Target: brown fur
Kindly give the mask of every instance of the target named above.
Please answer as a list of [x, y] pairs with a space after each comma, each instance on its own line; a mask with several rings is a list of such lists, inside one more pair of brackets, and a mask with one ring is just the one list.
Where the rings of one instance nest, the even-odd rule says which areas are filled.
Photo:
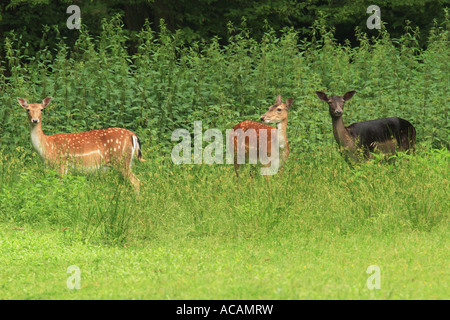
[[[267, 123], [275, 123], [279, 124], [279, 133], [282, 140], [284, 140], [284, 144], [280, 144], [280, 149], [282, 149], [282, 160], [284, 163], [287, 159], [289, 154], [289, 145], [286, 131], [288, 120], [288, 112], [292, 104], [292, 97], [286, 103], [282, 103], [281, 96], [278, 96], [276, 100], [276, 104], [270, 107], [269, 108], [268, 112], [261, 116], [261, 121], [265, 121]], [[256, 135], [257, 149], [256, 151], [259, 159], [259, 142], [260, 130], [263, 129], [267, 131], [267, 153], [269, 157], [271, 154], [271, 134], [274, 127], [266, 124], [254, 121], [245, 120], [234, 126], [233, 130], [243, 129], [244, 133], [251, 129], [255, 130]], [[237, 153], [238, 141], [237, 136], [233, 137], [234, 155], [234, 164], [236, 175], [239, 176], [238, 173], [239, 165], [237, 162]], [[249, 151], [250, 139], [245, 136], [245, 151], [246, 157], [248, 157]], [[265, 165], [263, 166], [267, 167], [270, 165]]]
[[97, 170], [105, 166], [114, 166], [130, 181], [137, 190], [139, 190], [140, 182], [138, 178], [132, 173], [130, 168], [133, 156], [135, 156], [142, 161], [140, 154], [140, 146], [136, 135], [132, 132], [128, 130], [120, 128], [112, 128], [76, 133], [64, 133], [52, 135], [45, 135], [42, 129], [42, 111], [50, 102], [51, 98], [47, 98], [41, 103], [33, 103], [29, 104], [23, 99], [18, 99], [21, 106], [27, 110], [31, 128], [31, 136], [33, 145], [37, 151], [45, 161], [53, 165], [57, 166], [61, 174], [65, 174], [70, 167], [81, 169]]

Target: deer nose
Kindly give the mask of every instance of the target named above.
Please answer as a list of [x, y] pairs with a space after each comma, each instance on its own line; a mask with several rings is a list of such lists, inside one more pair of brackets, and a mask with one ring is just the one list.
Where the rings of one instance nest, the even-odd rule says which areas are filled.
[[342, 115], [343, 113], [343, 111], [341, 110], [335, 110], [335, 114], [338, 115]]
[[261, 116], [260, 120], [263, 121], [264, 121], [264, 118], [266, 117], [262, 116]]
[[37, 119], [32, 119], [32, 123], [39, 123], [39, 120]]

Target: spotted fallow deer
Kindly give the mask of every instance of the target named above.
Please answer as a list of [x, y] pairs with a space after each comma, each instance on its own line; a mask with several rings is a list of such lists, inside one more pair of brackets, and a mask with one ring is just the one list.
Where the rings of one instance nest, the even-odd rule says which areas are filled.
[[328, 97], [325, 93], [317, 91], [316, 93], [318, 97], [329, 105], [329, 112], [332, 119], [333, 131], [334, 136], [339, 146], [346, 150], [355, 161], [358, 157], [358, 152], [362, 152], [362, 155], [367, 158], [371, 156], [371, 152], [381, 152], [385, 154], [395, 154], [396, 150], [403, 151], [414, 149], [416, 138], [416, 131], [413, 125], [406, 120], [396, 117], [392, 117], [365, 121], [354, 123], [349, 126], [345, 127], [342, 118], [345, 101], [351, 99], [356, 91], [349, 91], [343, 96], [334, 96]]
[[[277, 168], [282, 166], [287, 159], [289, 154], [289, 145], [287, 135], [288, 112], [292, 105], [293, 98], [289, 99], [283, 104], [281, 95], [278, 95], [275, 104], [269, 107], [269, 110], [259, 118], [264, 123], [248, 120], [243, 121], [233, 127], [233, 131], [236, 132], [240, 129], [245, 134], [254, 129], [255, 137], [254, 141], [256, 145], [255, 153], [258, 157], [257, 161], [259, 162], [260, 142], [261, 131], [265, 131], [266, 143], [266, 150], [268, 155], [272, 156], [271, 152], [272, 148], [272, 132], [276, 131], [277, 135], [276, 140], [279, 148], [277, 156], [280, 155], [279, 164]], [[237, 160], [237, 152], [239, 141], [238, 136], [234, 136], [233, 138], [232, 144], [234, 148], [234, 166], [237, 177], [238, 177], [239, 164]], [[252, 147], [250, 137], [245, 135], [243, 140], [245, 151], [245, 156], [248, 157]], [[269, 125], [265, 123], [277, 123], [277, 129]], [[269, 164], [263, 164], [263, 167], [269, 167]]]
[[45, 135], [42, 128], [42, 115], [44, 108], [48, 106], [52, 98], [48, 97], [40, 103], [29, 103], [24, 99], [18, 98], [19, 104], [27, 111], [31, 129], [31, 141], [34, 148], [46, 162], [56, 166], [59, 170], [61, 174], [66, 174], [69, 168], [75, 168], [90, 171], [112, 166], [118, 169], [127, 180], [128, 178], [138, 193], [140, 185], [140, 181], [131, 171], [132, 159], [136, 157], [141, 161], [145, 161], [141, 157], [140, 143], [138, 137], [132, 132], [128, 130], [120, 128], [112, 128], [76, 133], [64, 133], [52, 135]]

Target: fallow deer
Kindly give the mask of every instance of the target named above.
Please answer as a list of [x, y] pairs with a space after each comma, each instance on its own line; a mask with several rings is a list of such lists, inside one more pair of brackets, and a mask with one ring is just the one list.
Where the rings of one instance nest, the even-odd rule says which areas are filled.
[[345, 127], [342, 118], [344, 106], [345, 102], [352, 98], [356, 91], [349, 91], [343, 96], [334, 96], [328, 97], [324, 92], [316, 91], [318, 97], [329, 105], [329, 112], [332, 119], [333, 131], [334, 136], [339, 146], [350, 153], [351, 157], [356, 160], [358, 156], [359, 149], [365, 157], [370, 157], [371, 152], [380, 151], [385, 154], [395, 154], [396, 150], [403, 151], [414, 149], [416, 138], [416, 131], [413, 125], [408, 121], [398, 117], [394, 117], [384, 118], [354, 123], [349, 126]]
[[146, 161], [142, 159], [139, 138], [132, 132], [122, 128], [112, 128], [76, 133], [64, 133], [52, 135], [45, 135], [42, 128], [42, 115], [44, 108], [48, 106], [52, 98], [48, 97], [40, 103], [29, 103], [24, 99], [18, 98], [19, 104], [27, 111], [31, 129], [31, 141], [33, 146], [46, 163], [57, 166], [61, 174], [66, 174], [69, 168], [71, 167], [83, 170], [97, 170], [109, 166], [113, 166], [119, 170], [125, 178], [129, 180], [138, 192], [139, 191], [140, 181], [131, 171], [132, 160], [136, 157], [141, 161]]
[[[254, 121], [245, 120], [234, 126], [233, 131], [236, 132], [241, 129], [244, 134], [244, 139], [240, 139], [244, 143], [245, 155], [247, 158], [253, 147], [257, 158], [255, 162], [260, 161], [259, 154], [260, 156], [261, 142], [265, 144], [265, 149], [268, 155], [274, 156], [271, 151], [272, 149], [272, 141], [275, 141], [279, 148], [276, 155], [277, 164], [276, 169], [282, 166], [287, 159], [289, 154], [289, 145], [287, 135], [288, 112], [292, 105], [293, 98], [288, 99], [286, 103], [282, 103], [282, 98], [280, 94], [276, 99], [276, 103], [270, 107], [268, 111], [260, 118], [263, 123]], [[236, 174], [238, 177], [239, 164], [237, 159], [239, 135], [237, 136], [229, 137], [233, 140], [232, 144], [234, 148], [234, 166]], [[246, 134], [250, 133], [254, 133], [253, 143], [256, 145], [256, 149], [252, 144], [251, 137]], [[277, 129], [269, 125], [265, 123], [276, 123], [277, 125]], [[272, 140], [272, 132], [276, 132], [277, 136], [273, 138], [278, 140]], [[278, 157], [281, 153], [281, 161], [278, 162]], [[263, 164], [263, 167], [269, 167], [269, 164]]]

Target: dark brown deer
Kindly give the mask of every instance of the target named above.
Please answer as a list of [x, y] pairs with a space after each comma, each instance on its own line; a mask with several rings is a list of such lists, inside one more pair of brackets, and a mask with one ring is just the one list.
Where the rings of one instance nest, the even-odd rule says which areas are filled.
[[370, 153], [379, 151], [385, 154], [395, 154], [396, 150], [403, 151], [414, 150], [416, 139], [416, 131], [413, 125], [408, 121], [398, 117], [392, 117], [365, 121], [354, 123], [349, 126], [345, 127], [342, 118], [345, 101], [351, 99], [356, 91], [349, 91], [343, 96], [335, 96], [329, 97], [323, 92], [316, 91], [318, 97], [329, 105], [329, 111], [332, 119], [333, 133], [338, 145], [348, 151], [355, 160], [359, 151], [366, 157], [370, 157]]

